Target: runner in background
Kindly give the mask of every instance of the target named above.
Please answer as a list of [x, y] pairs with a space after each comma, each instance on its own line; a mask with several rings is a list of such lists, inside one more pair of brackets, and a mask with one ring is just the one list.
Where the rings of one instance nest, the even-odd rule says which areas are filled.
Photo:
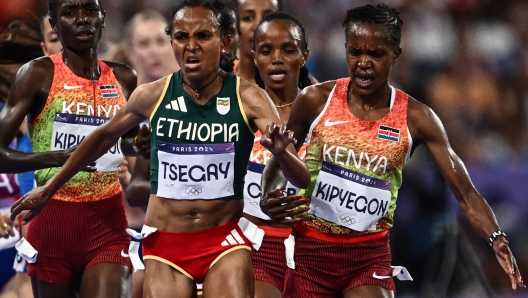
[[[306, 33], [300, 21], [291, 15], [283, 12], [272, 12], [263, 18], [255, 31], [254, 40], [254, 60], [258, 68], [256, 75], [256, 82], [268, 93], [279, 113], [282, 123], [286, 124], [290, 115], [292, 105], [300, 91], [311, 84], [305, 64], [309, 53]], [[291, 224], [273, 223], [269, 217], [261, 211], [260, 206], [262, 170], [272, 155], [265, 147], [260, 144], [260, 131], [256, 135], [248, 167], [248, 173], [245, 179], [244, 200], [244, 216], [265, 231], [265, 235], [261, 247], [252, 253], [252, 262], [255, 272], [255, 298], [280, 298], [284, 285], [284, 279], [287, 268], [284, 242], [291, 234]], [[299, 189], [288, 183], [283, 188], [286, 199], [297, 199], [296, 195]], [[298, 153], [302, 160], [307, 146], [302, 145]]]
[[253, 48], [254, 44], [253, 40], [255, 29], [264, 17], [268, 14], [272, 12], [281, 10], [282, 6], [282, 2], [279, 0], [238, 0], [238, 12], [240, 20], [239, 22], [240, 34], [239, 59], [234, 71], [236, 75], [252, 83], [256, 84], [255, 78], [256, 70], [253, 54]]

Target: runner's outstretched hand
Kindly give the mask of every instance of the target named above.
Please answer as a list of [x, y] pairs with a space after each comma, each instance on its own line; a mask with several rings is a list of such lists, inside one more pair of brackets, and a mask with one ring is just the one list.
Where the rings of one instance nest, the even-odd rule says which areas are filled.
[[296, 195], [288, 196], [283, 196], [285, 192], [282, 190], [276, 190], [269, 193], [261, 202], [260, 206], [262, 211], [266, 214], [275, 222], [285, 224], [290, 224], [299, 223], [303, 221], [302, 215], [308, 210], [308, 207], [296, 208], [302, 205], [308, 203], [309, 200]]
[[266, 128], [264, 132], [262, 132], [260, 143], [274, 155], [284, 152], [290, 143], [296, 145], [297, 141], [293, 136], [293, 132], [290, 130], [285, 130], [287, 125], [283, 124], [279, 126], [272, 122]]
[[516, 291], [518, 287], [526, 288], [522, 279], [519, 269], [517, 265], [516, 260], [511, 251], [509, 247], [509, 242], [506, 238], [500, 237], [493, 242], [493, 248], [495, 252], [497, 258], [500, 264], [504, 270], [509, 276], [511, 281], [512, 289]]
[[23, 217], [23, 224], [27, 223], [41, 212], [53, 195], [49, 194], [45, 186], [41, 186], [34, 189], [29, 192], [20, 199], [14, 203], [11, 209], [11, 221], [14, 221], [16, 217], [24, 211], [29, 211]]

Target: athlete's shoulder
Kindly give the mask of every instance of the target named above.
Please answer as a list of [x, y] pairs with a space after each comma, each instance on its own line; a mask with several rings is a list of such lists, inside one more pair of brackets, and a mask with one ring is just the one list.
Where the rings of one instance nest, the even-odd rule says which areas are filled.
[[409, 95], [408, 98], [408, 113], [409, 117], [414, 117], [419, 119], [420, 118], [426, 115], [426, 114], [433, 113], [432, 109], [428, 106]]
[[299, 95], [298, 98], [301, 101], [306, 101], [315, 103], [316, 102], [326, 102], [331, 92], [336, 84], [336, 80], [327, 81], [309, 86], [304, 88]]
[[129, 66], [125, 64], [112, 61], [102, 60], [101, 61], [111, 68], [114, 73], [114, 74], [118, 74], [131, 75], [137, 76], [137, 75], [134, 69]]
[[254, 84], [242, 78], [237, 76], [237, 77], [240, 81], [239, 89], [241, 100], [244, 102], [251, 102], [256, 100], [255, 104], [257, 104], [257, 105], [262, 101], [259, 101], [260, 99], [268, 97], [266, 91]]
[[136, 88], [137, 84], [137, 75], [136, 71], [129, 66], [124, 64], [111, 61], [102, 61], [111, 68], [114, 75], [119, 83], [124, 89], [125, 97], [127, 97]]
[[409, 95], [408, 101], [407, 124], [412, 136], [417, 142], [421, 140], [426, 136], [431, 134], [431, 131], [435, 131], [439, 127], [443, 126], [440, 120], [433, 110], [430, 107], [423, 103], [410, 96]]
[[17, 72], [13, 84], [24, 89], [28, 92], [34, 92], [42, 93], [43, 90], [47, 90], [46, 95], [50, 88], [53, 80], [54, 70], [54, 64], [52, 60], [48, 57], [44, 56], [32, 60], [23, 65]]
[[17, 72], [17, 76], [28, 75], [44, 75], [49, 76], [49, 72], [54, 70], [54, 64], [52, 60], [48, 56], [44, 56], [32, 60], [24, 64]]

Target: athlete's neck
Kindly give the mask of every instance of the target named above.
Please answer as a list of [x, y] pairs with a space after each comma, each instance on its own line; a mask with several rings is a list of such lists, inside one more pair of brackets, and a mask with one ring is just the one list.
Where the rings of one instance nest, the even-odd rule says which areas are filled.
[[222, 88], [225, 76], [225, 73], [219, 69], [217, 72], [213, 72], [206, 77], [202, 78], [195, 78], [192, 80], [189, 78], [182, 72], [182, 86], [185, 92], [187, 92], [197, 103], [203, 104], [208, 101], [211, 97], [219, 92]]
[[63, 60], [70, 70], [75, 74], [80, 77], [90, 80], [98, 80], [100, 76], [100, 71], [98, 63], [97, 56], [96, 48], [91, 48], [90, 50], [79, 52], [81, 51], [75, 51], [65, 48], [62, 53]]
[[348, 97], [348, 102], [360, 107], [365, 110], [373, 110], [381, 108], [385, 108], [389, 105], [390, 101], [391, 93], [391, 89], [388, 84], [385, 86], [379, 88], [369, 95], [367, 96], [362, 96], [354, 91], [353, 88], [349, 88]]
[[297, 85], [291, 85], [283, 89], [272, 89], [265, 85], [265, 90], [268, 94], [276, 107], [279, 109], [282, 107], [291, 106], [296, 98], [300, 91]]

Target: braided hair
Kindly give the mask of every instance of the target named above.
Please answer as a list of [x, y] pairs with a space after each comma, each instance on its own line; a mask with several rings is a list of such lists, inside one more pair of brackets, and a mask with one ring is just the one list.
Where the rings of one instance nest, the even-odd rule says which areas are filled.
[[348, 10], [343, 25], [345, 28], [345, 33], [348, 34], [351, 24], [356, 23], [367, 23], [382, 24], [385, 28], [386, 34], [391, 45], [396, 48], [400, 48], [401, 36], [401, 29], [403, 22], [399, 16], [399, 12], [397, 10], [389, 8], [387, 5], [383, 4], [370, 5], [370, 4]]
[[[303, 51], [308, 49], [308, 40], [306, 35], [305, 30], [301, 22], [296, 18], [290, 14], [280, 11], [276, 11], [278, 12], [273, 12], [264, 17], [257, 27], [255, 31], [257, 33], [259, 29], [264, 23], [269, 22], [276, 20], [281, 20], [288, 21], [292, 23], [300, 29], [302, 36], [302, 49]], [[309, 77], [309, 72], [306, 66], [302, 65], [300, 69], [298, 86], [301, 90], [308, 86], [312, 85], [311, 81]], [[256, 67], [255, 76], [255, 80], [259, 87], [264, 89], [265, 87], [264, 83], [260, 75], [259, 69], [255, 66]], [[256, 52], [256, 40], [255, 36], [253, 39], [253, 48]]]

